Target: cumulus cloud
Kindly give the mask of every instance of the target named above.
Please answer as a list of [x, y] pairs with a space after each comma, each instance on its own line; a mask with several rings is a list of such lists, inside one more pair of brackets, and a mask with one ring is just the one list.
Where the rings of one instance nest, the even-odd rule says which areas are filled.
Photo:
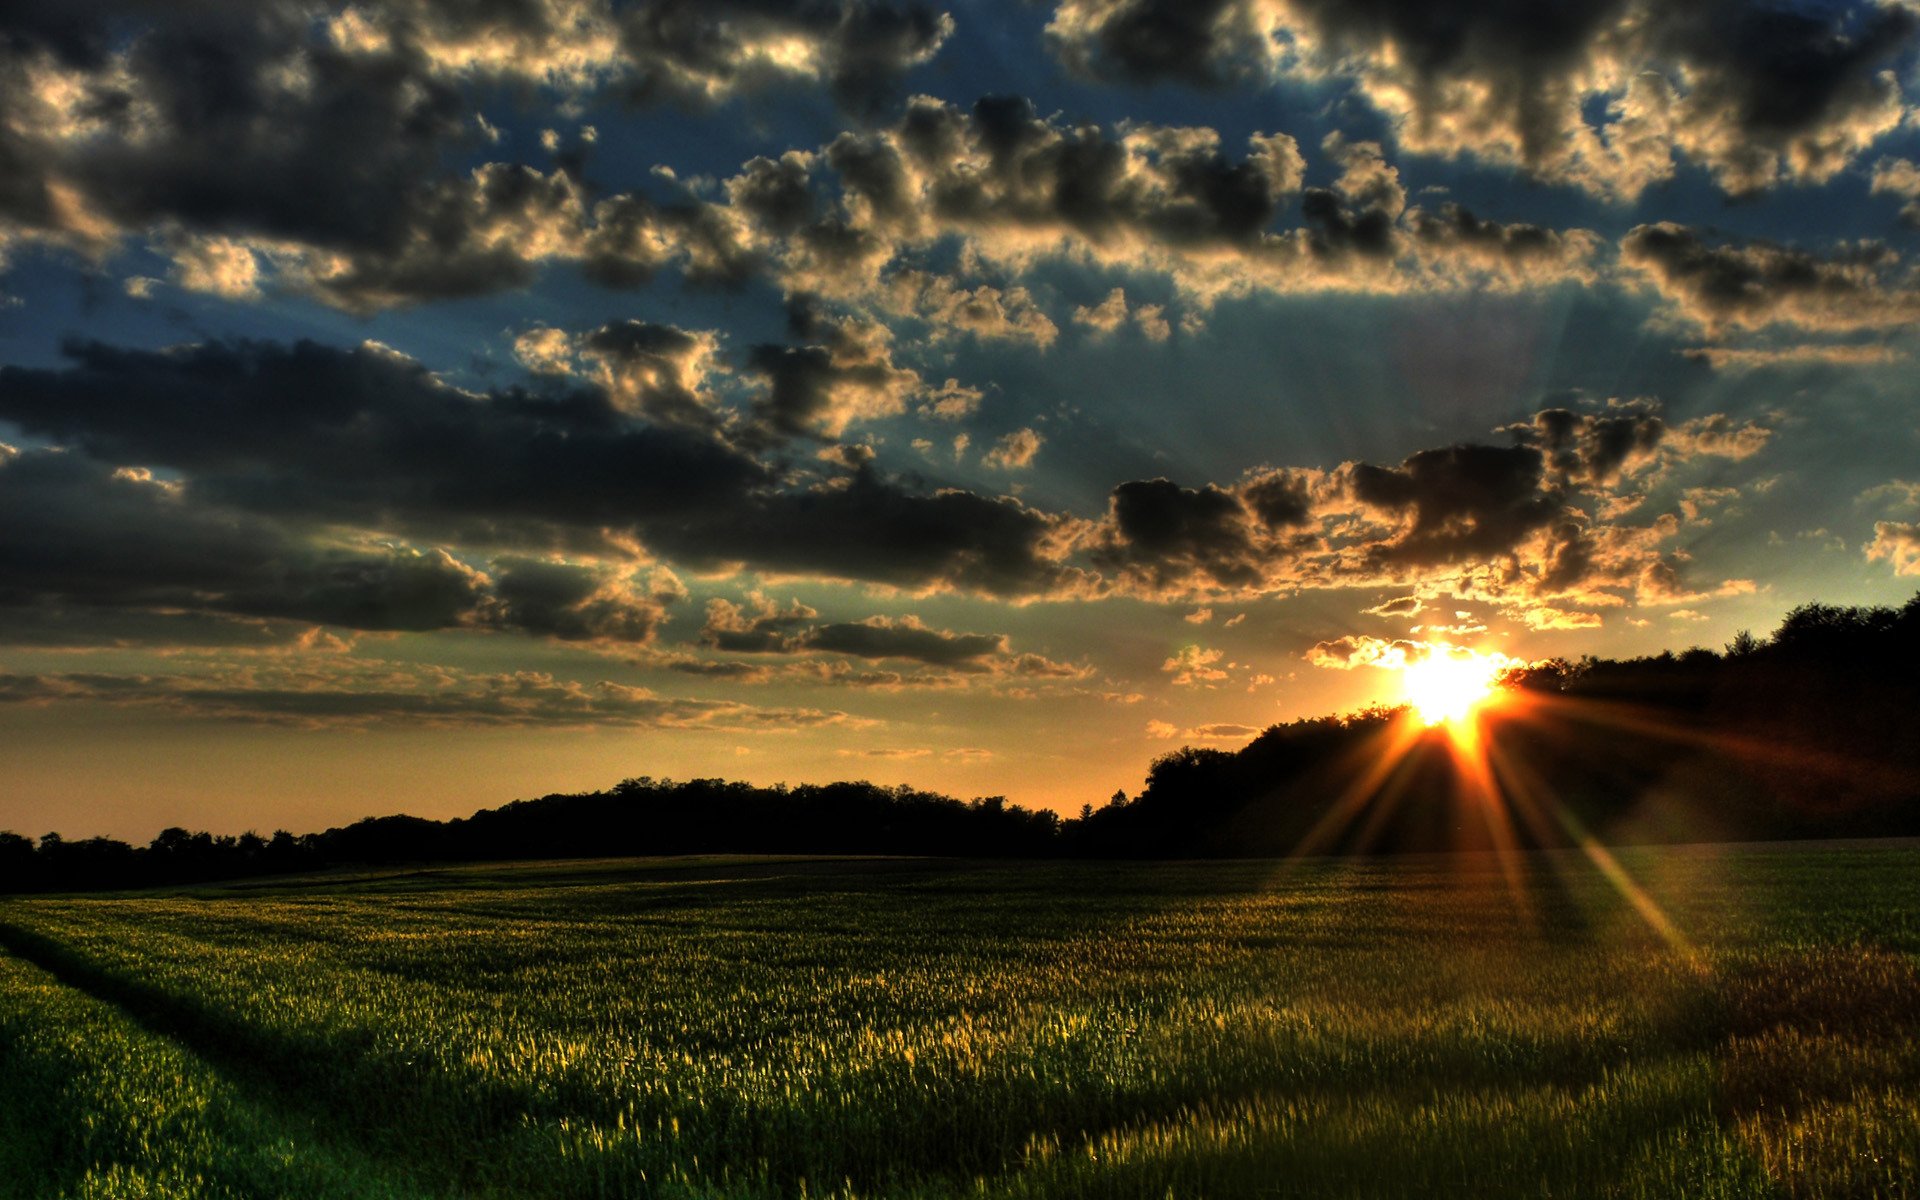
[[1025, 343], [1044, 350], [1056, 340], [1059, 330], [1025, 287], [1002, 288], [983, 283], [969, 288], [950, 277], [907, 268], [890, 275], [885, 282], [883, 298], [890, 311], [924, 321], [934, 341], [947, 340], [964, 335], [988, 342]]
[[694, 331], [638, 320], [614, 321], [577, 335], [540, 325], [515, 337], [515, 356], [530, 369], [543, 374], [577, 375], [596, 380], [622, 409], [660, 423], [710, 427], [717, 423], [717, 400], [709, 389], [710, 380], [727, 373], [719, 358], [720, 335], [714, 331]]
[[1863, 548], [1868, 561], [1884, 561], [1890, 564], [1895, 574], [1901, 576], [1920, 575], [1920, 524], [1887, 521], [1875, 522], [1873, 540]]
[[1074, 310], [1073, 317], [1075, 323], [1084, 326], [1098, 334], [1111, 334], [1125, 323], [1129, 313], [1124, 288], [1113, 288], [1099, 304], [1092, 306], [1079, 306]]
[[1349, 670], [1364, 666], [1399, 667], [1410, 661], [1416, 661], [1425, 651], [1424, 644], [1400, 640], [1389, 640], [1367, 635], [1348, 635], [1334, 640], [1317, 643], [1304, 656], [1314, 666], [1329, 669]]
[[1073, 321], [1091, 331], [1094, 336], [1101, 337], [1112, 334], [1131, 321], [1146, 339], [1157, 342], [1166, 341], [1171, 335], [1172, 330], [1163, 305], [1143, 304], [1130, 308], [1124, 288], [1115, 287], [1096, 305], [1075, 307]]
[[880, 322], [827, 318], [810, 309], [803, 310], [797, 322], [802, 335], [817, 339], [814, 344], [797, 347], [767, 344], [753, 348], [748, 368], [765, 383], [756, 407], [757, 426], [778, 441], [802, 436], [839, 437], [852, 422], [899, 414], [923, 384], [919, 374], [892, 362], [892, 332]]
[[[1250, 596], [1329, 587], [1434, 588], [1500, 605], [1514, 615], [1548, 607], [1617, 607], [1635, 596], [1652, 601], [1646, 580], [1650, 566], [1673, 575], [1675, 590], [1698, 596], [1702, 589], [1678, 583], [1685, 562], [1670, 546], [1684, 527], [1707, 519], [1697, 504], [1635, 516], [1684, 463], [1699, 458], [1744, 459], [1766, 446], [1770, 429], [1712, 414], [1670, 426], [1650, 401], [1616, 401], [1588, 412], [1554, 407], [1504, 431], [1514, 444], [1460, 444], [1417, 451], [1396, 465], [1349, 462], [1332, 471], [1262, 468], [1229, 485], [1182, 486], [1166, 479], [1127, 482], [1114, 490], [1108, 513], [1082, 540], [1090, 561], [1109, 573], [1117, 590], [1162, 598]], [[1410, 614], [1419, 600], [1407, 596], [1397, 608]], [[1378, 615], [1396, 615], [1395, 606], [1382, 606]]]
[[1183, 647], [1162, 664], [1162, 670], [1173, 675], [1173, 686], [1210, 686], [1229, 677], [1228, 671], [1218, 666], [1225, 655], [1221, 650], [1191, 644]]
[[1876, 194], [1891, 194], [1905, 201], [1900, 211], [1900, 220], [1906, 225], [1920, 227], [1920, 165], [1908, 159], [1887, 157], [1879, 160], [1874, 166], [1871, 179], [1871, 193]]
[[1007, 434], [998, 439], [982, 458], [982, 463], [989, 468], [1008, 471], [1023, 469], [1031, 466], [1045, 440], [1043, 436], [1031, 428], [1022, 428]]
[[[865, 96], [939, 45], [947, 18], [921, 6], [834, 0], [800, 7], [743, 0], [712, 5], [651, 4], [612, 13], [583, 0], [538, 0], [489, 12], [383, 0], [314, 26], [281, 13], [247, 28], [204, 14], [141, 33], [118, 59], [101, 48], [70, 61], [42, 46], [27, 50], [14, 76], [18, 180], [0, 199], [0, 230], [104, 255], [128, 238], [146, 237], [172, 255], [176, 283], [236, 299], [290, 289], [356, 313], [523, 287], [560, 262], [609, 287], [637, 287], [670, 270], [691, 282], [730, 285], [769, 277], [790, 295], [818, 294], [920, 319], [939, 335], [1050, 345], [1059, 331], [1026, 288], [978, 278], [1056, 257], [1164, 275], [1193, 304], [1247, 291], [1410, 290], [1532, 286], [1591, 274], [1592, 235], [1484, 220], [1456, 208], [1409, 212], [1377, 144], [1336, 140], [1327, 151], [1341, 169], [1331, 187], [1305, 189], [1300, 227], [1275, 228], [1281, 212], [1305, 187], [1305, 157], [1286, 133], [1256, 133], [1234, 154], [1212, 128], [1127, 124], [1113, 129], [1043, 116], [1025, 99], [987, 96], [967, 109], [919, 95], [893, 124], [841, 134], [825, 146], [751, 158], [713, 188], [697, 188], [662, 170], [651, 188], [609, 193], [586, 182], [582, 166], [597, 138], [553, 139], [553, 169], [502, 160], [449, 171], [451, 153], [498, 139], [472, 118], [473, 85], [515, 73], [567, 88], [622, 81], [637, 96], [717, 97], [774, 77], [822, 79]], [[1173, 330], [1164, 305], [1138, 305], [1130, 317], [1145, 338], [1164, 341]], [[959, 240], [963, 277], [928, 269], [927, 259]]]
[[1674, 6], [1649, 0], [1588, 0], [1548, 6], [1491, 5], [1460, 0], [1206, 0], [1058, 0], [1048, 30], [1050, 45], [1070, 71], [1097, 78], [1138, 83], [1172, 81], [1203, 87], [1271, 81], [1283, 76], [1348, 84], [1390, 120], [1403, 148], [1418, 153], [1510, 163], [1548, 180], [1578, 184], [1607, 197], [1630, 200], [1689, 160], [1707, 169], [1730, 194], [1748, 193], [1782, 180], [1819, 183], [1839, 172], [1902, 119], [1905, 105], [1893, 70], [1911, 57], [1916, 21], [1904, 6], [1848, 3], [1813, 10], [1725, 1]]

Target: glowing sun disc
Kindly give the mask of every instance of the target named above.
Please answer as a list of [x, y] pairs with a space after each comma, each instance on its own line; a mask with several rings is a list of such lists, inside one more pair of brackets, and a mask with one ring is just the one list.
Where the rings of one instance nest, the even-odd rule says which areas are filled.
[[1402, 671], [1402, 685], [1405, 697], [1425, 724], [1456, 723], [1464, 720], [1491, 696], [1496, 678], [1504, 665], [1503, 656], [1484, 656], [1476, 654], [1453, 654], [1437, 649], [1426, 658], [1407, 664]]

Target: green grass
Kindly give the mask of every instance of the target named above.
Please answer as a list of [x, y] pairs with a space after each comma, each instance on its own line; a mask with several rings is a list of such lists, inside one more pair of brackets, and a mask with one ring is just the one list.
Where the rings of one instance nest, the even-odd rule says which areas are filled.
[[1600, 873], [1573, 857], [1531, 859], [1518, 894], [1495, 864], [1479, 859], [1186, 865], [979, 865], [936, 862], [708, 859], [452, 869], [126, 898], [34, 898], [0, 902], [0, 1197], [1073, 1196], [1077, 1197], [1920, 1196], [1920, 849], [1889, 845], [1642, 850], [1621, 859], [1685, 940], [1661, 937]]

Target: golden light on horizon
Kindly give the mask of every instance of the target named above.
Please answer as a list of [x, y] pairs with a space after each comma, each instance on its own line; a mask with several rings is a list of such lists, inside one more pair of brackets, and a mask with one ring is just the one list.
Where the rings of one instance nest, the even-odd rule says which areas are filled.
[[1401, 667], [1403, 696], [1427, 726], [1445, 723], [1454, 726], [1467, 720], [1492, 697], [1499, 674], [1512, 664], [1505, 654], [1478, 652], [1435, 643], [1424, 657], [1408, 660]]

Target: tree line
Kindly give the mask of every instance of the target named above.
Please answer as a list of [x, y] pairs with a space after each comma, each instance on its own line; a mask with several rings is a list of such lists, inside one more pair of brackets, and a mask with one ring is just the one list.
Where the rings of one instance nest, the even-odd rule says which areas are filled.
[[0, 892], [153, 887], [360, 866], [715, 852], [1003, 857], [1189, 857], [1402, 852], [1565, 845], [1587, 835], [1616, 843], [1920, 835], [1920, 594], [1900, 608], [1801, 605], [1766, 639], [1743, 632], [1720, 653], [1702, 648], [1628, 660], [1548, 660], [1508, 673], [1505, 701], [1489, 709], [1469, 747], [1442, 727], [1416, 729], [1404, 709], [1382, 708], [1274, 725], [1237, 751], [1187, 747], [1154, 758], [1138, 796], [1120, 794], [1069, 819], [990, 796], [967, 801], [926, 791], [861, 782], [766, 787], [714, 779], [676, 781], [636, 777], [599, 792], [549, 795], [442, 821], [400, 815], [375, 817], [318, 833], [222, 836], [170, 827], [143, 847], [104, 837], [75, 840], [0, 833]]

